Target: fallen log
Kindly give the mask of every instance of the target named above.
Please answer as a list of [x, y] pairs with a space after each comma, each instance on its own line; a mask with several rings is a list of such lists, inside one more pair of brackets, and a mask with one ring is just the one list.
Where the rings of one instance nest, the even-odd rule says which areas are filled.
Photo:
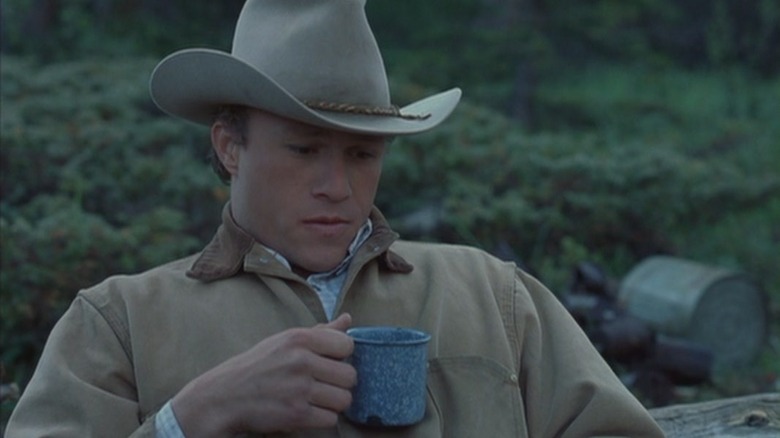
[[683, 404], [651, 409], [651, 413], [669, 438], [684, 437], [688, 438], [737, 437], [780, 437], [780, 393], [766, 393], [739, 397], [687, 404]]

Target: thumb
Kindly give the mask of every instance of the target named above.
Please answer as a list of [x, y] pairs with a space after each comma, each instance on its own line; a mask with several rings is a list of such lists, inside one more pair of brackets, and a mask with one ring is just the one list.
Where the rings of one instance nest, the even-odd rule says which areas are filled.
[[343, 313], [335, 319], [331, 321], [326, 324], [320, 324], [319, 327], [327, 328], [336, 330], [344, 332], [351, 326], [352, 322], [352, 318], [350, 314], [346, 313]]

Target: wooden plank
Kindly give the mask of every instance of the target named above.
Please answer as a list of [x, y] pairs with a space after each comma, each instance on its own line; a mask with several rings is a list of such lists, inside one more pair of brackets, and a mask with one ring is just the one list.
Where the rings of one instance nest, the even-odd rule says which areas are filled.
[[780, 437], [780, 393], [766, 393], [740, 397], [688, 404], [684, 404], [652, 409], [650, 411], [669, 438], [681, 437], [692, 438], [705, 437], [709, 438], [754, 437]]

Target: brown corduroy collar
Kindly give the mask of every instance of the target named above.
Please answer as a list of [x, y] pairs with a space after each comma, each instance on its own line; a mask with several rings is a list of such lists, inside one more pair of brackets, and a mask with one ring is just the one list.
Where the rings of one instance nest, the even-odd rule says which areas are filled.
[[[208, 282], [232, 276], [239, 272], [243, 267], [245, 258], [252, 250], [258, 242], [235, 222], [230, 211], [230, 206], [228, 202], [223, 209], [222, 216], [222, 223], [211, 242], [202, 251], [187, 273], [189, 277]], [[407, 273], [412, 271], [413, 267], [400, 256], [389, 250], [390, 245], [399, 237], [389, 226], [387, 221], [378, 209], [374, 208], [370, 215], [374, 228], [372, 234], [364, 244], [379, 245], [383, 250], [379, 257], [379, 261], [383, 267], [392, 272]]]

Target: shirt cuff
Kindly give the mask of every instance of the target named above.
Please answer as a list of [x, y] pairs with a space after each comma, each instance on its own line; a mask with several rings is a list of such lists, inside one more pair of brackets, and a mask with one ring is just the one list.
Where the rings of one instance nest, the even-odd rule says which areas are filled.
[[186, 438], [181, 429], [171, 405], [169, 400], [155, 416], [155, 434], [156, 438]]

